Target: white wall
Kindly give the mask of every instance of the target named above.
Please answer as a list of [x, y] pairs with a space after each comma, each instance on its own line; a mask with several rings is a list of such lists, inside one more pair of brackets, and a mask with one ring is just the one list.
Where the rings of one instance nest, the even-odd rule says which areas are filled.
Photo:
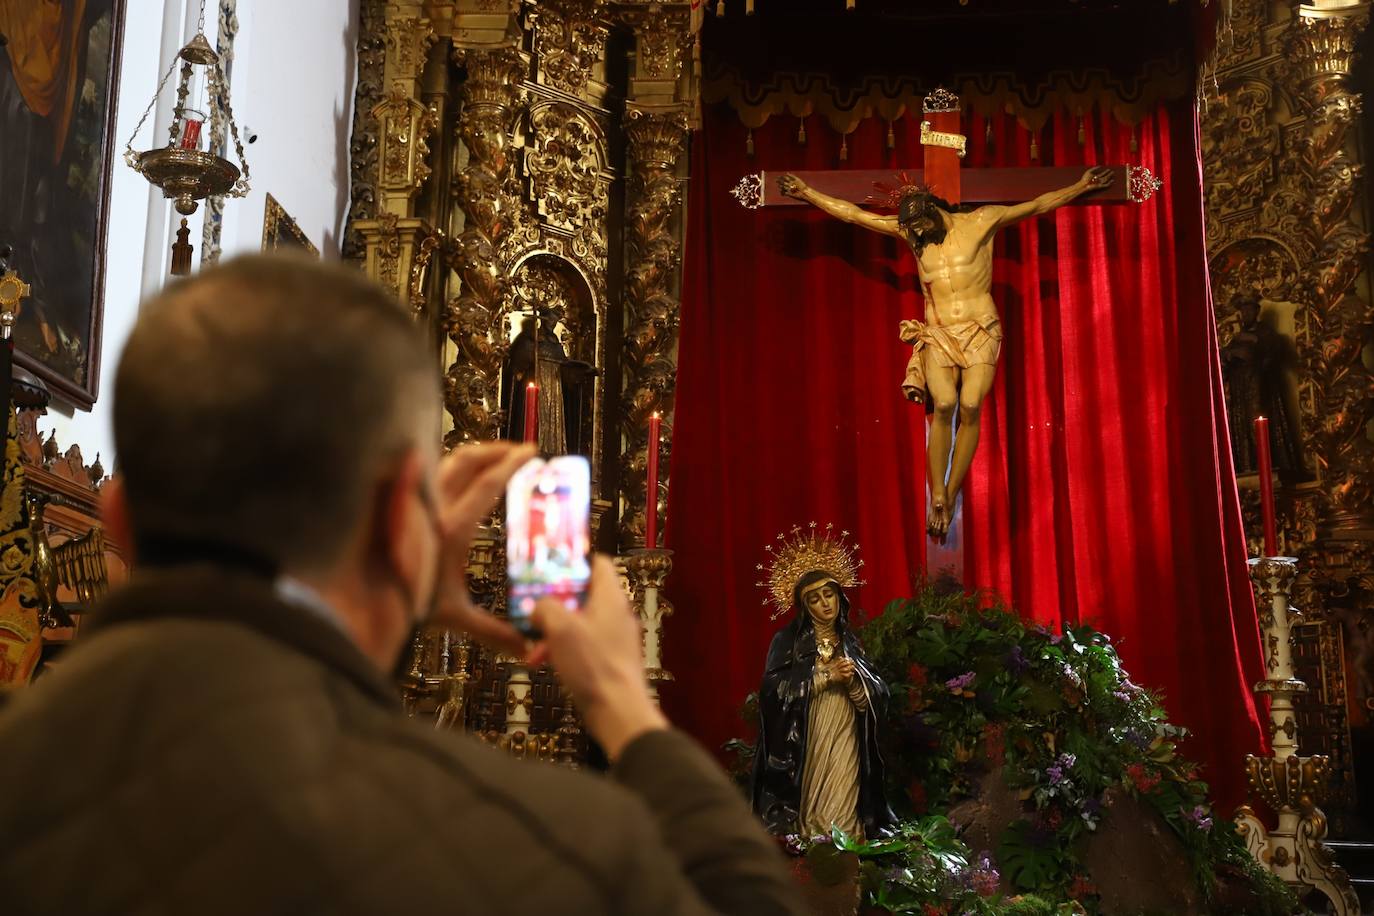
[[[266, 193], [272, 193], [326, 257], [337, 257], [349, 196], [348, 146], [356, 72], [357, 0], [238, 0], [239, 33], [236, 40], [230, 93], [237, 123], [258, 133], [258, 142], [245, 146], [253, 188], [244, 200], [226, 200], [222, 244], [224, 256], [260, 250]], [[79, 444], [88, 463], [99, 453], [108, 471], [115, 466], [111, 420], [113, 373], [142, 298], [157, 291], [166, 278], [174, 214], [169, 204], [121, 159], [124, 146], [155, 91], [158, 81], [189, 30], [193, 34], [199, 0], [127, 0], [109, 217], [99, 398], [90, 413], [54, 403], [38, 426], [44, 433], [53, 428], [62, 447]], [[148, 119], [135, 146], [147, 149], [165, 136], [166, 123]], [[197, 264], [200, 256], [201, 222], [198, 214], [190, 223]], [[207, 36], [215, 43], [215, 0], [207, 0]]]

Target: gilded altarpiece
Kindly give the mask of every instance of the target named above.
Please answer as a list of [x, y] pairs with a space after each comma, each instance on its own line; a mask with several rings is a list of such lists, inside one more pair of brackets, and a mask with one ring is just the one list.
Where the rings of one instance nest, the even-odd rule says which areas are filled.
[[[655, 591], [670, 565], [665, 551], [634, 551], [644, 543], [648, 417], [657, 410], [663, 417], [662, 469], [669, 470], [682, 245], [681, 182], [695, 96], [689, 2], [573, 0], [430, 0], [424, 3], [362, 0], [359, 69], [352, 140], [352, 205], [344, 253], [403, 299], [431, 332], [444, 377], [445, 445], [496, 439], [509, 429], [501, 394], [510, 348], [523, 319], [536, 313], [570, 361], [591, 367], [589, 406], [575, 421], [593, 469], [595, 541], [600, 549], [625, 555], [622, 565], [641, 612], [655, 616], [654, 628], [672, 609], [643, 598], [645, 582]], [[443, 631], [418, 636], [402, 676], [413, 711], [434, 712], [442, 724], [466, 728], [520, 756], [577, 761], [585, 751], [577, 719], [550, 672], [528, 671]], [[499, 611], [505, 604], [504, 556], [499, 516], [470, 559], [470, 579], [477, 599]], [[664, 472], [655, 510], [662, 514], [668, 474]]]
[[[1299, 676], [1313, 688], [1297, 705], [1297, 723], [1305, 752], [1330, 755], [1334, 786], [1324, 807], [1338, 835], [1354, 827], [1350, 816], [1373, 799], [1357, 797], [1356, 774], [1371, 769], [1368, 747], [1374, 698], [1374, 483], [1374, 385], [1369, 274], [1368, 200], [1358, 134], [1368, 66], [1357, 65], [1355, 50], [1369, 17], [1368, 3], [1306, 5], [1264, 0], [1235, 0], [1230, 21], [1220, 32], [1216, 63], [1204, 86], [1202, 125], [1209, 255], [1224, 364], [1243, 325], [1290, 343], [1294, 358], [1271, 390], [1286, 391], [1295, 409], [1284, 432], [1297, 440], [1299, 457], [1296, 471], [1282, 476], [1278, 490], [1281, 552], [1297, 554], [1303, 574], [1294, 597], [1304, 616], [1293, 637]], [[1253, 556], [1261, 553], [1257, 477], [1240, 462], [1242, 505]], [[1258, 294], [1259, 322], [1241, 315], [1240, 303]], [[1236, 390], [1227, 391], [1233, 416], [1247, 413]]]

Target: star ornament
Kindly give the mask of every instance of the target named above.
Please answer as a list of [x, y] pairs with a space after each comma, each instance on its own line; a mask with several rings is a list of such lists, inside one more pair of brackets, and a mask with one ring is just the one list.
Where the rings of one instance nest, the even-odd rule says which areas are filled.
[[774, 608], [769, 619], [777, 619], [791, 608], [796, 585], [808, 572], [821, 571], [828, 573], [844, 588], [853, 588], [866, 584], [858, 575], [864, 564], [858, 557], [858, 545], [848, 543], [849, 531], [835, 532], [833, 524], [827, 524], [822, 528], [814, 521], [806, 527], [794, 526], [789, 531], [778, 535], [774, 543], [766, 546], [770, 562], [758, 566], [766, 575], [756, 584], [767, 592], [766, 606]]

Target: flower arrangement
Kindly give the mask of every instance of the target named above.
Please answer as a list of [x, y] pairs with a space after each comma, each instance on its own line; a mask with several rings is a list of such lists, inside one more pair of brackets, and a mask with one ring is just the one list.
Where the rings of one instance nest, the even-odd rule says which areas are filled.
[[[918, 914], [1022, 914], [1095, 913], [1111, 911], [1084, 855], [1103, 824], [1108, 806], [1126, 803], [1174, 836], [1195, 888], [1187, 890], [1205, 913], [1281, 916], [1301, 911], [1290, 890], [1252, 859], [1232, 824], [1214, 814], [1196, 768], [1177, 752], [1184, 731], [1169, 724], [1158, 698], [1131, 681], [1108, 637], [1088, 627], [1065, 627], [1060, 633], [1029, 623], [983, 596], [927, 590], [914, 598], [896, 601], [859, 631], [868, 654], [893, 691], [881, 725], [889, 784], [887, 797], [904, 821], [894, 836], [861, 843], [841, 834], [793, 841], [793, 851], [819, 863], [845, 852], [859, 856], [864, 903], [869, 910]], [[979, 797], [994, 779], [1010, 794], [1011, 816], [988, 840], [988, 852], [972, 855], [946, 817], [954, 807]], [[746, 768], [753, 748], [739, 740], [729, 743]]]
[[927, 591], [916, 598], [896, 601], [860, 631], [867, 653], [892, 687], [893, 703], [885, 715], [890, 800], [902, 815], [917, 817], [943, 811], [978, 792], [982, 782], [995, 772], [1023, 803], [1021, 816], [1004, 828], [990, 857], [1014, 892], [1033, 892], [1053, 902], [1072, 901], [1096, 913], [1100, 894], [1079, 856], [1085, 840], [1100, 826], [1107, 801], [1125, 793], [1158, 814], [1182, 843], [1202, 902], [1211, 912], [1227, 912], [1218, 892], [1219, 871], [1250, 885], [1248, 916], [1278, 916], [1296, 911], [1296, 902], [1284, 886], [1254, 862], [1230, 822], [1215, 818], [1196, 767], [1176, 752], [1185, 731], [1169, 724], [1158, 698], [1131, 681], [1108, 637], [1088, 627], [1064, 627], [1060, 633], [1029, 623], [983, 596]]

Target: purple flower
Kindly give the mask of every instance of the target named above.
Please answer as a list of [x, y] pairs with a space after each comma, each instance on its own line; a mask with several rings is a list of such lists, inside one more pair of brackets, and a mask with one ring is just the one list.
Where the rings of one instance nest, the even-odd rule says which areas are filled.
[[1025, 672], [1031, 666], [1021, 646], [1018, 644], [1013, 646], [1004, 660], [1005, 666], [1015, 675], [1019, 675]]
[[1082, 806], [1083, 813], [1091, 817], [1095, 818], [1100, 815], [1102, 807], [1100, 800], [1094, 797], [1089, 797], [1083, 801]]
[[1076, 762], [1076, 755], [1065, 753], [1060, 755], [1056, 762], [1047, 768], [1046, 774], [1052, 787], [1059, 785], [1066, 780], [1066, 771], [1070, 770]]
[[1126, 692], [1121, 690], [1113, 691], [1113, 696], [1120, 702], [1128, 704], [1133, 700], [1132, 696]]
[[976, 677], [975, 673], [971, 671], [951, 679], [946, 682], [946, 687], [950, 690], [957, 693], [967, 690], [972, 684]]
[[1208, 814], [1207, 809], [1201, 805], [1197, 805], [1191, 813], [1185, 812], [1185, 818], [1190, 821], [1199, 829], [1205, 832], [1211, 831], [1213, 824], [1213, 820]]

